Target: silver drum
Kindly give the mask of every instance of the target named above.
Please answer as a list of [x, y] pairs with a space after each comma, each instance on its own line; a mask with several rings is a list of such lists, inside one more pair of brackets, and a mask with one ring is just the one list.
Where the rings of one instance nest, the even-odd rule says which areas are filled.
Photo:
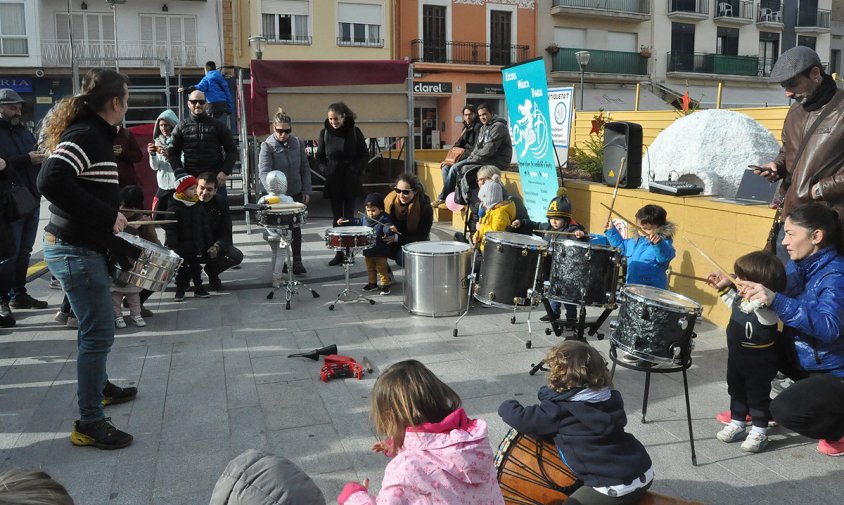
[[468, 278], [471, 271], [471, 247], [465, 243], [453, 241], [427, 241], [414, 243], [403, 246], [404, 262], [404, 295], [403, 306], [411, 313], [430, 317], [453, 316], [461, 313], [468, 304]]
[[131, 234], [121, 232], [115, 235], [141, 250], [139, 258], [135, 260], [131, 269], [123, 271], [118, 262], [115, 266], [115, 283], [125, 285], [132, 286], [153, 291], [163, 291], [176, 274], [182, 262], [182, 258], [174, 252], [166, 248]]

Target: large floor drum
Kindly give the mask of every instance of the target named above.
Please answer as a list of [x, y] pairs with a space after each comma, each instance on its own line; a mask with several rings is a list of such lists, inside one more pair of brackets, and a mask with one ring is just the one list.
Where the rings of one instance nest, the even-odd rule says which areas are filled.
[[528, 305], [527, 290], [535, 287], [536, 281], [535, 277], [537, 264], [542, 260], [547, 249], [547, 243], [542, 238], [506, 232], [489, 232], [484, 235], [484, 256], [474, 294], [475, 299], [487, 305], [509, 308], [518, 305]]
[[404, 259], [404, 295], [403, 306], [411, 313], [430, 317], [451, 316], [461, 313], [468, 304], [468, 277], [471, 271], [471, 247], [466, 243], [450, 241], [428, 241], [412, 243], [403, 247]]
[[658, 364], [681, 365], [688, 363], [692, 349], [692, 338], [697, 317], [701, 315], [701, 306], [696, 302], [686, 297], [670, 291], [643, 285], [629, 284], [621, 291], [618, 318], [611, 325], [611, 341], [619, 349], [640, 359]]
[[174, 252], [162, 246], [125, 232], [120, 232], [116, 236], [136, 247], [142, 252], [129, 270], [124, 270], [119, 263], [115, 264], [114, 271], [115, 282], [120, 285], [128, 285], [152, 291], [164, 291], [171, 280], [173, 280], [183, 260]]
[[569, 239], [554, 239], [548, 252], [551, 257], [551, 268], [549, 284], [546, 297], [554, 300], [568, 302], [588, 306], [613, 307], [615, 303], [619, 268], [622, 258], [618, 249]]

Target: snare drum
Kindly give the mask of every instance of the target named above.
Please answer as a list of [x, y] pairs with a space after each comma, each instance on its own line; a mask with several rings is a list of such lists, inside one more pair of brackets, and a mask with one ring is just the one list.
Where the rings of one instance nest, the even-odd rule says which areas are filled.
[[568, 239], [554, 239], [548, 252], [551, 257], [551, 268], [546, 297], [554, 300], [574, 303], [587, 306], [614, 307], [618, 282], [619, 266], [623, 258], [616, 248]]
[[662, 289], [641, 285], [629, 284], [621, 291], [618, 318], [611, 325], [611, 341], [618, 349], [643, 360], [658, 364], [681, 365], [688, 363], [693, 346], [694, 328], [697, 319], [701, 314], [701, 306], [696, 302], [684, 296]]
[[118, 262], [115, 266], [115, 283], [133, 286], [152, 291], [163, 291], [176, 274], [182, 262], [182, 258], [174, 252], [162, 246], [125, 232], [121, 232], [115, 235], [141, 250], [141, 254], [129, 270], [123, 270]]
[[404, 298], [403, 307], [413, 314], [434, 317], [449, 316], [461, 313], [468, 304], [468, 277], [471, 271], [471, 248], [467, 243], [452, 241], [427, 241], [417, 242], [403, 246], [405, 276], [403, 283]]
[[498, 480], [505, 504], [534, 504], [541, 505], [561, 504], [582, 484], [572, 470], [563, 463], [553, 442], [522, 434], [511, 428], [500, 444], [494, 460]]
[[326, 229], [324, 234], [325, 244], [327, 248], [339, 251], [347, 251], [345, 250], [359, 251], [373, 247], [376, 241], [376, 235], [373, 228], [366, 226], [346, 226], [344, 227], [335, 227]]
[[290, 228], [303, 225], [307, 222], [307, 217], [308, 213], [307, 208], [301, 208], [261, 210], [256, 212], [257, 221], [260, 226], [267, 228]]
[[535, 276], [537, 265], [543, 258], [547, 250], [547, 243], [541, 238], [506, 232], [490, 232], [484, 235], [484, 254], [478, 280], [474, 290], [474, 298], [487, 305], [509, 308], [516, 305], [528, 305], [527, 290], [535, 288]]

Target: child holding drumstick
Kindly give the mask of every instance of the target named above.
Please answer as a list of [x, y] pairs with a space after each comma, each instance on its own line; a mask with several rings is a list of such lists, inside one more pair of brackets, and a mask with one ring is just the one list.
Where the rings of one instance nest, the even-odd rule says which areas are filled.
[[627, 266], [626, 283], [631, 284], [639, 284], [664, 289], [668, 287], [668, 272], [669, 265], [676, 253], [672, 243], [675, 227], [673, 223], [667, 221], [667, 214], [664, 208], [657, 205], [649, 204], [638, 210], [635, 216], [638, 235], [626, 240], [609, 221], [605, 231], [605, 237], [613, 247], [621, 248], [621, 252], [627, 259]]
[[387, 438], [373, 446], [373, 451], [382, 452], [393, 459], [388, 463], [377, 498], [367, 493], [368, 479], [362, 483], [348, 482], [337, 500], [340, 505], [387, 503], [433, 503], [503, 505], [504, 501], [496, 477], [492, 453], [487, 436], [487, 424], [482, 420], [468, 418], [455, 391], [441, 381], [419, 361], [408, 360], [394, 364], [377, 378], [371, 394], [371, 415], [376, 431]]
[[654, 475], [651, 460], [644, 446], [632, 435], [624, 431], [627, 419], [620, 393], [613, 389], [606, 363], [598, 351], [586, 343], [574, 340], [567, 340], [551, 349], [544, 362], [549, 369], [546, 386], [542, 386], [538, 393], [540, 404], [526, 407], [515, 400], [504, 401], [499, 408], [499, 414], [506, 423], [522, 433], [542, 437], [552, 437], [562, 461], [585, 483], [565, 501], [582, 505], [630, 505], [638, 503], [652, 483]]

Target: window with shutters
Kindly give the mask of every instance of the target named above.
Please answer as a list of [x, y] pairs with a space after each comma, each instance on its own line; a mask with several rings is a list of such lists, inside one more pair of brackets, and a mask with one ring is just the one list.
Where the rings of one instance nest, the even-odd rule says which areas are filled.
[[9, 56], [28, 56], [28, 40], [26, 36], [26, 26], [25, 7], [23, 3], [0, 3], [0, 55]]
[[381, 35], [382, 15], [382, 6], [377, 4], [338, 2], [338, 46], [353, 46], [384, 47], [384, 41]]
[[[93, 60], [99, 59], [101, 64], [115, 64], [108, 58], [114, 58], [116, 53], [114, 19], [112, 13], [84, 13], [75, 13], [69, 17], [67, 13], [56, 13], [56, 39], [54, 43], [57, 51], [48, 53], [50, 63], [71, 64], [69, 47], [72, 40], [74, 58], [88, 58], [88, 64], [97, 63]], [[50, 46], [47, 41], [41, 41], [46, 51]]]
[[305, 0], [262, 0], [262, 34], [266, 39], [268, 43], [310, 45], [312, 40], [310, 35], [309, 22], [309, 2]]
[[157, 65], [160, 58], [170, 58], [174, 67], [195, 66], [202, 62], [197, 62], [197, 24], [196, 17], [188, 15], [140, 14], [140, 40], [142, 57], [148, 57], [152, 59], [143, 63], [148, 66]]

